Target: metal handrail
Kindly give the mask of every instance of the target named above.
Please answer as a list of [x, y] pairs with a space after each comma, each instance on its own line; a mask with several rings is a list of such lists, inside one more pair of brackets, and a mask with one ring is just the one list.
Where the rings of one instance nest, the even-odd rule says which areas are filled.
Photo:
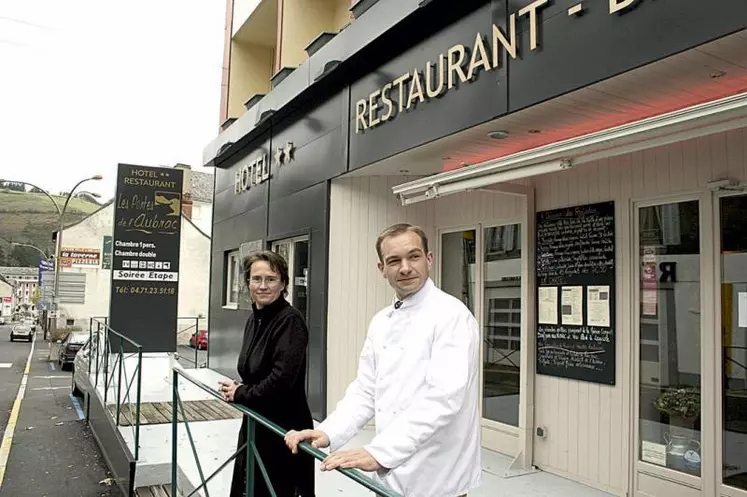
[[[134, 434], [134, 460], [139, 460], [140, 422], [140, 417], [142, 386], [142, 365], [143, 347], [138, 343], [108, 326], [108, 319], [103, 323], [98, 318], [94, 317], [90, 319], [89, 334], [89, 341], [92, 350], [95, 342], [96, 358], [96, 373], [94, 385], [94, 389], [98, 388], [98, 381], [101, 368], [101, 359], [103, 354], [104, 392], [104, 405], [106, 409], [110, 387], [113, 386], [115, 370], [117, 374], [117, 383], [116, 414], [115, 418], [116, 426], [121, 426], [122, 405], [126, 401], [128, 406], [131, 424]], [[128, 379], [127, 371], [123, 368], [126, 360], [137, 355], [137, 363], [132, 378]], [[119, 345], [110, 375], [109, 358], [112, 353], [110, 337], [119, 338]], [[136, 382], [135, 407], [135, 414], [133, 418], [133, 404], [130, 394], [134, 382]], [[124, 351], [125, 342], [136, 350], [126, 356]], [[93, 341], [93, 334], [94, 322], [96, 326], [96, 342]], [[123, 376], [126, 390], [122, 397]], [[89, 379], [91, 375], [91, 358], [89, 358]], [[103, 353], [101, 353], [101, 336], [103, 336]]]
[[[198, 334], [200, 330], [199, 329], [200, 320], [207, 319], [204, 317], [178, 317], [177, 320], [194, 320], [195, 323], [184, 329], [178, 332], [177, 331], [177, 335], [181, 335], [186, 332], [190, 331], [194, 329], [194, 333]], [[195, 347], [194, 360], [188, 358], [183, 356], [178, 356], [193, 363], [196, 369], [201, 367], [198, 363], [199, 344], [195, 342]], [[209, 367], [209, 353], [205, 362], [202, 367]], [[205, 330], [208, 338], [208, 344], [209, 342], [209, 333], [210, 335], [209, 328]]]
[[[181, 412], [194, 457], [196, 461], [201, 484], [186, 497], [190, 497], [204, 487], [208, 497], [207, 483], [221, 471], [243, 451], [247, 450], [246, 465], [246, 497], [254, 497], [254, 465], [255, 459], [271, 494], [275, 494], [260, 455], [257, 451], [255, 444], [256, 424], [260, 424], [282, 438], [288, 432], [276, 424], [253, 411], [241, 405], [227, 402], [223, 399], [219, 392], [174, 366], [173, 371], [172, 429], [172, 482], [171, 495], [178, 495], [177, 482], [178, 465], [177, 459], [179, 411]], [[247, 442], [241, 447], [207, 478], [205, 479], [191, 432], [178, 389], [178, 382], [180, 376], [209, 394], [242, 413], [247, 421]], [[382, 497], [402, 497], [397, 493], [381, 485], [356, 470], [336, 468], [336, 470], [367, 489]], [[314, 448], [306, 442], [299, 444], [299, 449], [320, 461], [324, 460], [327, 456], [323, 451]]]

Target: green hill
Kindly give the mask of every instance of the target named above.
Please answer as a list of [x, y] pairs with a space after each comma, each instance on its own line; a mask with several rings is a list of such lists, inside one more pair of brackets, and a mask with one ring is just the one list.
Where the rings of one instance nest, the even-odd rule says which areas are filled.
[[[0, 189], [0, 266], [36, 266], [41, 256], [36, 250], [24, 247], [13, 246], [10, 242], [26, 243], [34, 245], [44, 250], [48, 254], [54, 254], [54, 245], [52, 241], [52, 232], [58, 229], [58, 222], [59, 218], [57, 211], [49, 198], [41, 193], [22, 192]], [[98, 209], [101, 205], [79, 198], [72, 199], [65, 214], [64, 222], [65, 226], [76, 222]], [[66, 198], [54, 196], [61, 209], [64, 204]]]

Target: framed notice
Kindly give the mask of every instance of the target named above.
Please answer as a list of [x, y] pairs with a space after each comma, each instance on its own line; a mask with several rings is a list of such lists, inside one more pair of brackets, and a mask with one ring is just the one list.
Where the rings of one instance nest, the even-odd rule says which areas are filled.
[[[177, 326], [183, 172], [178, 169], [172, 169], [120, 164], [118, 170], [114, 217], [110, 310], [110, 327], [143, 346], [143, 352], [174, 352], [176, 348], [176, 334]], [[112, 346], [119, 348], [119, 341], [113, 341]]]
[[536, 233], [537, 339], [536, 361], [537, 373], [610, 385], [615, 385], [615, 219], [613, 202], [600, 203], [537, 213]]

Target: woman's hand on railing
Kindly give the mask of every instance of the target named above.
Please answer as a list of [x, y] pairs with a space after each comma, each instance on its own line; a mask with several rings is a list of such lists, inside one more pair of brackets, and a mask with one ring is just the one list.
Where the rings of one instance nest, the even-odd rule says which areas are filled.
[[298, 444], [302, 442], [309, 442], [312, 447], [316, 449], [327, 448], [330, 444], [329, 437], [323, 432], [319, 430], [305, 430], [299, 431], [291, 430], [286, 433], [284, 439], [286, 444], [293, 454], [298, 454]]
[[242, 384], [234, 380], [235, 381], [219, 381], [219, 390], [223, 399], [228, 402], [233, 402], [236, 389]]

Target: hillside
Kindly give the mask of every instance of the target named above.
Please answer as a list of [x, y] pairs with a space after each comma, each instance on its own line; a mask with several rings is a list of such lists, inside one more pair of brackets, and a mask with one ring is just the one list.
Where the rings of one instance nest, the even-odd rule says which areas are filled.
[[[50, 199], [43, 194], [39, 193], [20, 192], [0, 189], [0, 266], [36, 266], [40, 257], [39, 253], [33, 249], [11, 245], [10, 241], [35, 245], [49, 254], [53, 254], [52, 232], [58, 228], [58, 214]], [[82, 199], [78, 198], [72, 200], [65, 214], [65, 225], [71, 224], [80, 220], [100, 207], [99, 205]], [[60, 209], [64, 204], [65, 198], [55, 196], [55, 200], [60, 204]]]

